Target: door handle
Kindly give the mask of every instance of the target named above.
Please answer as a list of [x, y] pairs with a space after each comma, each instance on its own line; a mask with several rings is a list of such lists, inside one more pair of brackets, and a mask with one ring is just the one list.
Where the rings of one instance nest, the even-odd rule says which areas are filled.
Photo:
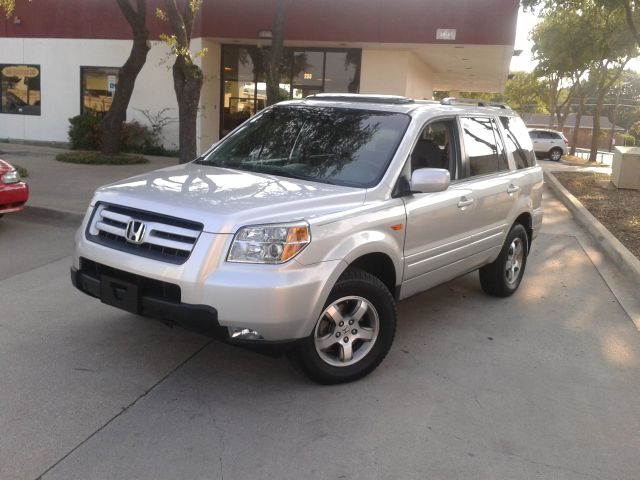
[[510, 184], [507, 190], [508, 194], [513, 194], [519, 191], [520, 189], [520, 187], [516, 185], [512, 184]]
[[463, 196], [459, 201], [457, 205], [459, 208], [463, 209], [473, 204], [476, 201], [473, 199], [468, 199], [467, 197]]

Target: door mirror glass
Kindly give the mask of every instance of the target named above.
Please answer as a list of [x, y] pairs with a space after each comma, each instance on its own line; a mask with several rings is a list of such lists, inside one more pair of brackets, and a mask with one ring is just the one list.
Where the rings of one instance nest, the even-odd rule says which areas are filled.
[[411, 178], [411, 191], [415, 193], [431, 193], [444, 191], [449, 187], [450, 181], [450, 174], [448, 170], [436, 168], [421, 168], [413, 171]]

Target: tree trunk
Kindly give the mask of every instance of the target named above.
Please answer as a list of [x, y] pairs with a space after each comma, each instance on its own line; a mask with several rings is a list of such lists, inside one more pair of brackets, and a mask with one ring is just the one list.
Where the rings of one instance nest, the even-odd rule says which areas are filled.
[[187, 60], [182, 56], [178, 56], [173, 66], [174, 87], [178, 103], [179, 115], [179, 163], [186, 163], [193, 160], [197, 157], [197, 118], [200, 96], [203, 83], [203, 76], [201, 68]]
[[111, 106], [109, 110], [102, 120], [102, 142], [101, 149], [104, 154], [113, 155], [119, 154], [122, 134], [122, 126], [126, 119], [126, 114], [129, 103], [132, 96], [136, 80], [138, 75], [145, 64], [150, 47], [149, 39], [149, 32], [146, 26], [146, 11], [145, 0], [138, 0], [138, 11], [134, 12], [127, 0], [117, 0], [125, 18], [132, 28], [134, 38], [130, 54], [124, 65], [119, 69], [118, 82]]
[[581, 90], [579, 93], [579, 106], [576, 115], [574, 129], [571, 142], [570, 155], [575, 156], [578, 140], [579, 134], [579, 130], [582, 116], [584, 111], [585, 103], [585, 93]]
[[601, 128], [600, 123], [600, 118], [602, 110], [602, 105], [604, 102], [604, 96], [599, 96], [595, 107], [593, 111], [593, 126], [591, 144], [589, 159], [589, 162], [594, 163], [597, 161], [598, 148], [599, 144], [599, 140]]
[[281, 73], [284, 45], [284, 28], [289, 4], [291, 0], [278, 0], [277, 7], [276, 16], [272, 33], [272, 37], [271, 48], [265, 63], [265, 73], [267, 88], [267, 106], [272, 105], [280, 101], [280, 87]]

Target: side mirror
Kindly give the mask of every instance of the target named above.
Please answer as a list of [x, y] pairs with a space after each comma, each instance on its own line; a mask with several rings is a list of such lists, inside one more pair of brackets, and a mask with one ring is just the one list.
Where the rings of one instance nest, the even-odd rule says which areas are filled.
[[449, 171], [445, 169], [427, 168], [421, 168], [416, 170], [412, 173], [411, 182], [411, 191], [415, 193], [432, 193], [444, 191], [450, 186], [450, 175]]

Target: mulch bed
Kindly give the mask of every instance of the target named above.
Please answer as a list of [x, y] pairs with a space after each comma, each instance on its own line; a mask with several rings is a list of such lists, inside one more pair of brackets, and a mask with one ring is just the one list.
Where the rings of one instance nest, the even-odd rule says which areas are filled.
[[628, 249], [637, 257], [640, 258], [640, 191], [636, 190], [618, 189], [610, 183], [610, 175], [601, 173], [589, 172], [554, 172], [554, 175], [566, 189], [570, 192]]

